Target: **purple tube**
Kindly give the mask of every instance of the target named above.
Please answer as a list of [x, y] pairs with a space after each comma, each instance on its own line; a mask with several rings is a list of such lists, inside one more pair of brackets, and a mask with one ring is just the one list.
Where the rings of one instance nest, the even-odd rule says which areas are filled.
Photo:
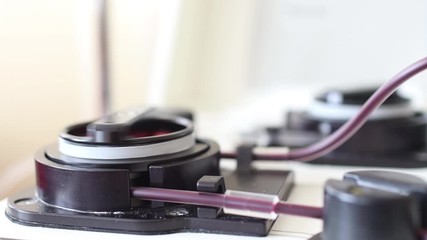
[[419, 232], [419, 236], [420, 240], [427, 240], [427, 229], [421, 229]]
[[169, 189], [154, 188], [144, 187], [131, 188], [131, 196], [135, 198], [144, 199], [142, 200], [161, 201], [168, 202], [189, 204], [206, 206], [222, 208], [223, 207], [225, 195], [221, 194], [209, 193], [189, 191]]
[[287, 203], [279, 200], [277, 196], [264, 194], [227, 190], [225, 194], [197, 192], [182, 190], [167, 189], [144, 187], [136, 187], [131, 189], [131, 197], [145, 200], [169, 202], [223, 208], [225, 213], [261, 218], [271, 219], [275, 219], [278, 214], [286, 214], [309, 217], [316, 218], [322, 218], [323, 209], [321, 208]]
[[[340, 146], [357, 132], [367, 120], [368, 116], [377, 108], [402, 84], [414, 76], [427, 68], [427, 58], [423, 58], [409, 66], [400, 72], [390, 80], [381, 86], [364, 104], [358, 114], [349, 120], [335, 132], [322, 140], [307, 147], [292, 150], [287, 153], [277, 154], [254, 154], [254, 159], [263, 160], [282, 160], [305, 161], [310, 161], [326, 155]], [[220, 155], [224, 158], [236, 158], [236, 153], [223, 153]]]
[[286, 214], [300, 216], [313, 218], [317, 218], [321, 219], [323, 216], [323, 208], [308, 206], [293, 204], [289, 204], [285, 202], [279, 202], [275, 207], [275, 212], [278, 214]]

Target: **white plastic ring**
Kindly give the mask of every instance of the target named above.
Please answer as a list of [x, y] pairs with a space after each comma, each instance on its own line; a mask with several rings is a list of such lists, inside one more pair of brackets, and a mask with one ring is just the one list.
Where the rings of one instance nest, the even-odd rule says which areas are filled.
[[[308, 111], [309, 115], [316, 118], [324, 119], [341, 120], [345, 120], [349, 119], [357, 114], [362, 106], [356, 105], [349, 105], [335, 104], [325, 103], [318, 101], [313, 102]], [[369, 119], [386, 119], [413, 116], [413, 110], [408, 102], [403, 104], [384, 105], [374, 111], [369, 117]]]
[[85, 145], [73, 142], [60, 138], [59, 139], [59, 151], [63, 154], [69, 156], [78, 158], [99, 159], [115, 159], [138, 158], [154, 156], [177, 153], [191, 148], [195, 143], [195, 138], [194, 133], [180, 138], [164, 142], [143, 145], [131, 146], [112, 146], [90, 145]]

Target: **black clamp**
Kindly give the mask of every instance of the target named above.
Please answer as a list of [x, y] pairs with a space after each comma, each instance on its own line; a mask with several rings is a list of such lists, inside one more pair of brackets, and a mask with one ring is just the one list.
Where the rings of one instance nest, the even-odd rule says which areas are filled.
[[253, 151], [256, 146], [254, 143], [243, 143], [237, 147], [237, 157], [236, 155], [237, 163], [237, 171], [241, 173], [248, 172], [252, 171], [251, 170], [251, 166], [253, 159], [254, 161], [254, 156]]
[[[225, 193], [226, 189], [224, 178], [221, 176], [210, 176], [206, 175], [199, 179], [197, 183], [197, 189], [199, 192], [216, 193]], [[198, 207], [197, 209], [197, 213], [198, 217], [203, 218], [215, 218], [220, 214], [222, 210], [221, 208], [207, 207]]]

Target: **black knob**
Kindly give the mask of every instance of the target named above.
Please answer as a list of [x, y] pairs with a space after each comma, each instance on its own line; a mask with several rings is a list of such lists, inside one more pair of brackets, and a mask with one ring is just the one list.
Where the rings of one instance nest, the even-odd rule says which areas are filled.
[[414, 197], [372, 188], [358, 186], [355, 182], [346, 181], [330, 180], [326, 183], [325, 190], [325, 198], [324, 223], [323, 232], [321, 236], [321, 240], [414, 240], [418, 240], [417, 233], [420, 226], [420, 222], [419, 205]]
[[420, 211], [422, 226], [427, 228], [427, 183], [422, 179], [418, 177], [412, 175], [401, 173], [389, 171], [356, 171], [354, 172], [350, 172], [345, 174], [344, 179], [346, 181], [352, 181], [358, 185], [382, 190], [401, 194], [409, 196], [416, 198], [417, 202], [420, 206], [421, 211]]

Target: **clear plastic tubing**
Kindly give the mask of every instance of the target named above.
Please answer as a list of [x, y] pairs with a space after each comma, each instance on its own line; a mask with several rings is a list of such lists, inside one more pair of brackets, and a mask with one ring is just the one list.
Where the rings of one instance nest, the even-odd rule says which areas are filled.
[[224, 194], [199, 192], [180, 190], [143, 187], [131, 188], [131, 193], [132, 197], [144, 200], [158, 201], [179, 203], [223, 208], [225, 214], [229, 214], [245, 216], [268, 219], [276, 219], [279, 214], [285, 214], [316, 218], [322, 218], [323, 209], [321, 208], [294, 204], [287, 203], [279, 200], [278, 196], [265, 194], [227, 190]]

